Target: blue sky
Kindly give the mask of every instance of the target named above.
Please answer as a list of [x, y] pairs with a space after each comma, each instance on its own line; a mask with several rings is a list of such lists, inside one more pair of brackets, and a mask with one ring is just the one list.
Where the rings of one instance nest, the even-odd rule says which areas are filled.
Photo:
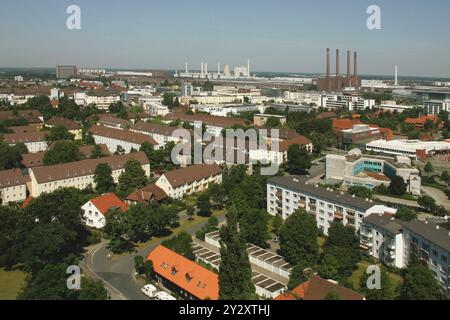
[[[244, 65], [248, 56], [252, 59], [252, 70], [261, 71], [324, 72], [325, 47], [340, 48], [342, 53], [341, 68], [345, 67], [344, 56], [345, 49], [358, 50], [360, 72], [364, 74], [393, 74], [393, 65], [398, 64], [401, 75], [409, 75], [450, 77], [450, 0], [314, 0], [243, 0], [211, 1], [197, 0], [130, 0], [126, 1], [108, 0], [2, 0], [0, 14], [0, 67], [52, 67], [58, 64], [75, 64], [81, 67], [183, 69], [185, 60], [198, 70], [201, 61], [207, 61], [210, 69], [216, 69], [218, 62], [234, 65]], [[380, 5], [382, 15], [382, 30], [370, 31], [366, 28], [367, 7], [372, 4]], [[82, 11], [81, 30], [67, 30], [66, 25], [66, 8], [72, 4], [80, 5]]]

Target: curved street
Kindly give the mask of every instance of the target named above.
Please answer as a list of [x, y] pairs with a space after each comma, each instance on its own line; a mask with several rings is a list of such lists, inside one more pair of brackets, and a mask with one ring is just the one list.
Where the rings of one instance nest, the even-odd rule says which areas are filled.
[[[105, 287], [113, 300], [144, 300], [148, 299], [142, 294], [140, 290], [144, 284], [143, 279], [136, 279], [134, 267], [134, 256], [139, 255], [144, 257], [166, 238], [155, 238], [146, 246], [142, 248], [138, 248], [137, 252], [120, 255], [116, 255], [110, 258], [108, 257], [109, 251], [107, 247], [108, 242], [104, 240], [100, 243], [87, 248], [83, 261], [81, 263], [81, 267], [85, 273], [100, 279], [104, 282]], [[198, 223], [183, 230], [187, 232], [192, 236], [206, 224], [206, 221]], [[225, 222], [225, 215], [218, 216], [219, 224]]]

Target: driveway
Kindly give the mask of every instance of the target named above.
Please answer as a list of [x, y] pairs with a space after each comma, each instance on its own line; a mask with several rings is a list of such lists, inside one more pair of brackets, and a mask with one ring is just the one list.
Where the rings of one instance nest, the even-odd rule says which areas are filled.
[[431, 197], [435, 199], [436, 203], [443, 206], [448, 210], [450, 210], [450, 201], [447, 196], [444, 192], [436, 188], [424, 186], [423, 185], [422, 189], [424, 193]]
[[[144, 284], [143, 279], [136, 279], [134, 267], [134, 256], [139, 255], [145, 257], [158, 245], [164, 240], [158, 239], [150, 244], [143, 248], [138, 249], [138, 253], [133, 253], [109, 257], [109, 251], [106, 247], [108, 242], [104, 241], [96, 245], [89, 247], [81, 264], [82, 269], [87, 273], [102, 280], [112, 299], [117, 300], [147, 300], [148, 298], [141, 293], [140, 290]], [[184, 230], [193, 236], [206, 224], [205, 220]], [[225, 221], [225, 216], [223, 215], [218, 218], [220, 224]]]

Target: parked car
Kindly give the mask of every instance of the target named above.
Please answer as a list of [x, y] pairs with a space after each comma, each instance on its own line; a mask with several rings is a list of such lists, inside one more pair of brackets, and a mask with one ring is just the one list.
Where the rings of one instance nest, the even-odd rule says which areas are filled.
[[157, 300], [177, 300], [177, 299], [166, 292], [162, 291], [155, 293], [154, 298]]
[[146, 284], [141, 290], [141, 292], [145, 295], [150, 298], [154, 298], [157, 291], [156, 287], [150, 284]]

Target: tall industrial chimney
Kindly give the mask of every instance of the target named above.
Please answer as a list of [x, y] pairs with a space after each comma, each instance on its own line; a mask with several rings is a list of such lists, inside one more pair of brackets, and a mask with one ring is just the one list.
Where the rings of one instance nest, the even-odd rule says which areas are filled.
[[398, 67], [396, 64], [395, 69], [395, 86], [398, 86]]
[[208, 74], [208, 66], [206, 61], [204, 64], [204, 72], [207, 76]]
[[355, 50], [354, 55], [354, 76], [356, 79], [358, 75], [357, 62], [357, 53]]
[[330, 76], [330, 48], [327, 48], [326, 66], [326, 75], [328, 79]]
[[350, 78], [350, 70], [351, 68], [350, 63], [351, 65], [350, 58], [350, 52], [351, 51], [347, 50], [347, 78]]
[[220, 75], [220, 63], [218, 63], [218, 75]]
[[186, 74], [190, 73], [188, 71], [188, 64], [189, 63], [185, 62], [185, 70]]
[[201, 77], [205, 76], [204, 75], [204, 64], [205, 63], [201, 62]]
[[340, 60], [339, 53], [339, 49], [336, 49], [336, 77], [340, 76], [339, 75], [340, 70], [339, 69], [340, 65], [339, 67], [339, 58]]
[[251, 77], [250, 68], [250, 59], [248, 59], [247, 64], [247, 69], [248, 77], [250, 78]]

